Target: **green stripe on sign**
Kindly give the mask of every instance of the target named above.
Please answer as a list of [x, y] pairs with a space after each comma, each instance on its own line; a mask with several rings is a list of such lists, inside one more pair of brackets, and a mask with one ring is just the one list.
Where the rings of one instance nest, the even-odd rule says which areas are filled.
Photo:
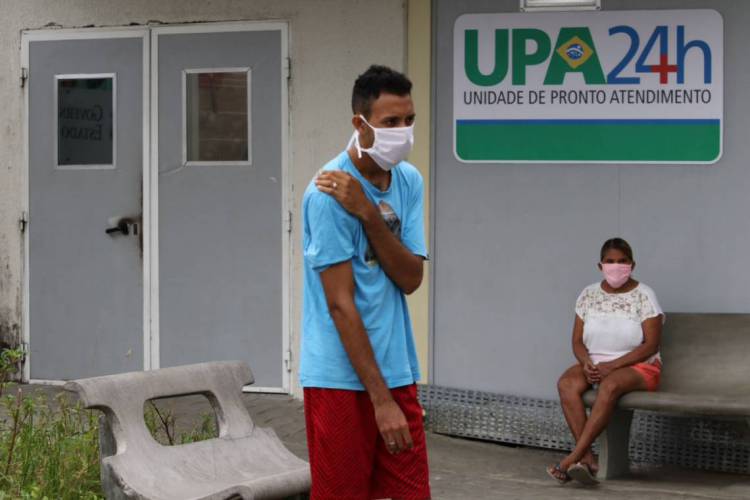
[[711, 162], [717, 160], [720, 154], [721, 134], [720, 124], [690, 123], [649, 124], [533, 123], [456, 123], [456, 155], [463, 161], [553, 161], [674, 162]]

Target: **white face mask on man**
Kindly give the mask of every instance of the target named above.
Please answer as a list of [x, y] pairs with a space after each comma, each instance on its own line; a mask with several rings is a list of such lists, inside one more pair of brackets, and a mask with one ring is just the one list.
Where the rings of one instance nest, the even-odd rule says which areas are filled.
[[389, 171], [399, 163], [405, 159], [411, 151], [414, 143], [414, 138], [413, 133], [414, 125], [405, 127], [379, 128], [374, 127], [361, 115], [358, 116], [374, 131], [374, 141], [370, 148], [362, 148], [359, 141], [359, 133], [356, 129], [352, 137], [349, 142], [347, 150], [353, 143], [357, 150], [360, 159], [363, 152], [368, 154], [383, 170]]

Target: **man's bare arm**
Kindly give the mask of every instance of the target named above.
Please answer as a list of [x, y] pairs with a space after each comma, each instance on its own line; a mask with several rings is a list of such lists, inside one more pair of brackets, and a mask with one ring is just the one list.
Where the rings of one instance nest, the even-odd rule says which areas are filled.
[[374, 406], [376, 422], [386, 444], [392, 453], [410, 449], [413, 445], [407, 421], [402, 411], [393, 398], [383, 378], [374, 355], [370, 341], [354, 301], [354, 279], [351, 261], [346, 261], [329, 267], [320, 273], [321, 280], [326, 297], [328, 308], [348, 356], [360, 380], [366, 389]]
[[423, 277], [423, 257], [414, 254], [402, 244], [399, 240], [390, 230], [376, 207], [372, 204], [372, 211], [361, 218], [369, 242], [380, 264], [387, 276], [392, 279], [405, 294], [410, 294], [417, 290], [421, 284]]
[[[423, 280], [423, 257], [414, 254], [402, 244], [396, 236], [390, 231], [378, 209], [365, 195], [359, 182], [348, 173], [339, 171], [326, 171], [319, 176], [318, 189], [332, 196], [350, 213], [359, 219], [362, 223], [369, 242], [381, 266], [388, 277], [406, 294], [410, 294], [417, 290]], [[332, 188], [335, 181], [337, 188]]]

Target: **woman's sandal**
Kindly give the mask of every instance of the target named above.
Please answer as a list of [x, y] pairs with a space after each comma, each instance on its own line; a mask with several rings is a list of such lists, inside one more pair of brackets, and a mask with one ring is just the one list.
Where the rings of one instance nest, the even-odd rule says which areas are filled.
[[582, 484], [589, 486], [597, 485], [599, 482], [596, 478], [589, 465], [584, 463], [578, 462], [570, 467], [567, 472], [567, 475], [571, 478]]
[[571, 477], [564, 471], [560, 468], [560, 464], [559, 463], [553, 466], [547, 467], [546, 471], [548, 475], [554, 479], [560, 484], [565, 484], [571, 481]]

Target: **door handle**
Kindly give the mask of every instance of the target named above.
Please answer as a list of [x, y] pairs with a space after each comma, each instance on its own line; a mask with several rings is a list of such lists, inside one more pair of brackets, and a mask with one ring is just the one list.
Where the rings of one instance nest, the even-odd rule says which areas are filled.
[[118, 232], [119, 232], [126, 236], [130, 234], [129, 226], [125, 220], [126, 219], [121, 219], [115, 227], [110, 227], [105, 230], [106, 234], [110, 235], [110, 236]]
[[114, 227], [110, 227], [105, 230], [105, 233], [111, 236], [118, 232], [125, 236], [132, 234], [137, 236], [139, 233], [139, 224], [141, 220], [141, 216], [134, 217], [123, 217], [119, 219]]

